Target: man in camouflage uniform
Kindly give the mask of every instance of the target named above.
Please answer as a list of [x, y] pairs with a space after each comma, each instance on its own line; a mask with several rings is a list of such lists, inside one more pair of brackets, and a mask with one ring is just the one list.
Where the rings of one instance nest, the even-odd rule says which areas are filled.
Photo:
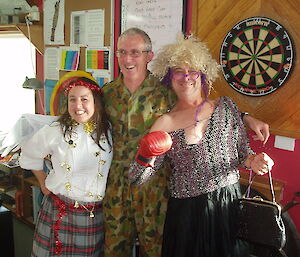
[[[140, 138], [148, 132], [155, 119], [167, 111], [175, 101], [175, 97], [172, 92], [161, 85], [151, 74], [147, 69], [147, 64], [152, 60], [153, 56], [151, 41], [148, 35], [143, 31], [132, 27], [123, 33], [118, 40], [117, 55], [121, 73], [117, 79], [103, 87], [106, 109], [112, 123], [113, 131], [114, 155], [110, 170], [104, 202], [105, 246], [105, 257], [131, 257], [132, 249], [138, 235], [140, 246], [140, 256], [147, 257], [160, 257], [162, 236], [168, 196], [166, 167], [157, 172], [149, 182], [139, 187], [131, 186], [127, 175], [130, 163], [134, 158]], [[265, 124], [253, 118], [252, 125], [259, 132]]]
[[111, 119], [113, 130], [114, 155], [107, 184], [106, 196], [104, 200], [105, 226], [105, 257], [131, 257], [133, 244], [138, 235], [141, 255], [156, 257], [160, 256], [163, 227], [166, 212], [168, 191], [167, 186], [166, 172], [160, 170], [151, 181], [140, 187], [131, 186], [127, 174], [130, 163], [134, 158], [137, 148], [139, 139], [148, 132], [154, 121], [171, 107], [172, 97], [172, 91], [162, 86], [147, 70], [147, 64], [152, 60], [153, 54], [150, 38], [143, 31], [136, 29], [128, 29], [120, 38], [118, 42], [118, 50], [117, 54], [120, 68], [122, 73], [116, 80], [103, 87], [107, 113]]

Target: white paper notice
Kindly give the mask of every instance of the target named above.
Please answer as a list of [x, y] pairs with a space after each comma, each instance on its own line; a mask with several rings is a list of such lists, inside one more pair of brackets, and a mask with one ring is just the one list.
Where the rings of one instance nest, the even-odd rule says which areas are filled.
[[86, 18], [85, 11], [77, 11], [71, 13], [71, 32], [70, 43], [71, 45], [82, 46], [86, 46]]
[[95, 10], [77, 11], [71, 13], [71, 45], [95, 47], [104, 45], [104, 10], [100, 9]]
[[87, 20], [86, 25], [87, 23], [87, 46], [91, 47], [94, 46], [104, 46], [104, 10], [100, 9], [96, 10], [92, 10], [88, 11]]
[[150, 37], [152, 41], [153, 47], [154, 53], [164, 45], [174, 42], [178, 33], [182, 31], [183, 3], [183, 1], [173, 0], [138, 0], [140, 1], [132, 0], [122, 0], [122, 20], [121, 18], [122, 24], [121, 29], [123, 31], [131, 27], [137, 27], [147, 32]]
[[295, 139], [281, 136], [275, 136], [275, 142], [274, 147], [277, 148], [285, 150], [294, 151], [295, 145]]
[[47, 79], [54, 80], [58, 80], [59, 78], [59, 71], [58, 66], [59, 68], [59, 63], [60, 49], [57, 47], [50, 47], [45, 49], [44, 60], [44, 76], [45, 80]]
[[44, 3], [44, 39], [45, 45], [64, 45], [64, 0], [45, 0]]

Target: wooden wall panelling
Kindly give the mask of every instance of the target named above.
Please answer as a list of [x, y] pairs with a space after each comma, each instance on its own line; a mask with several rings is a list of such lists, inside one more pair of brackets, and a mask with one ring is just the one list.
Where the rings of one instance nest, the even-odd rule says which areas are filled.
[[[39, 53], [43, 54], [44, 50], [43, 29], [42, 19], [38, 22], [34, 22], [34, 24], [29, 25], [30, 33], [30, 38], [32, 43], [38, 51]], [[16, 34], [21, 33], [29, 39], [28, 28], [26, 24], [0, 24], [0, 35], [4, 34], [8, 35], [9, 34]]]
[[[33, 23], [35, 24], [29, 25], [30, 33], [30, 39], [32, 43], [35, 47], [37, 51], [41, 54], [45, 53], [44, 52], [44, 45], [43, 26], [43, 21], [41, 20], [38, 22]], [[27, 25], [19, 24], [15, 26], [29, 39], [29, 37]], [[43, 17], [40, 18], [43, 19]]]
[[300, 0], [288, 0], [284, 1], [276, 0], [256, 0], [252, 1], [244, 0], [212, 0], [208, 1], [202, 0], [195, 0], [193, 3], [193, 8], [192, 29], [193, 33], [208, 45], [212, 52], [213, 57], [218, 60], [221, 45], [224, 38], [230, 29], [237, 23], [247, 18], [255, 16], [260, 16], [267, 17], [283, 25], [288, 32], [293, 41], [295, 51], [293, 72], [287, 81], [279, 89], [268, 95], [260, 97], [254, 97], [242, 95], [231, 88], [224, 79], [220, 71], [220, 78], [215, 82], [212, 94], [213, 98], [222, 95], [226, 95], [232, 98], [238, 105], [241, 110], [247, 111], [257, 118], [263, 120], [269, 124], [272, 134], [285, 136], [300, 139], [300, 92], [299, 88], [300, 74], [298, 71], [300, 67], [298, 56], [300, 52]]

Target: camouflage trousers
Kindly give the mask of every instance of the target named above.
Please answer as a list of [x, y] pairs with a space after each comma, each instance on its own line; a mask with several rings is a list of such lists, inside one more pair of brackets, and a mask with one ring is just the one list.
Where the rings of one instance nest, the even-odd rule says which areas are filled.
[[[133, 246], [138, 236], [140, 246], [140, 257], [157, 257], [161, 256], [162, 237], [166, 211], [168, 194], [167, 182], [164, 170], [159, 170], [146, 184], [139, 186], [131, 186], [126, 173], [126, 169], [119, 164], [114, 163], [111, 167], [107, 185], [106, 193], [103, 206], [105, 235], [104, 257], [131, 257]], [[123, 171], [122, 173], [116, 171]]]

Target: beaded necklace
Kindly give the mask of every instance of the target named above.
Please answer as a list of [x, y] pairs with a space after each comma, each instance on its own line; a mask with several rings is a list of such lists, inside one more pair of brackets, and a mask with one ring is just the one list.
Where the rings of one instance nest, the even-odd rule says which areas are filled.
[[199, 135], [199, 131], [197, 131], [198, 126], [203, 122], [209, 119], [205, 118], [207, 119], [203, 119], [199, 120], [198, 117], [198, 116], [200, 112], [200, 110], [207, 101], [207, 98], [205, 98], [196, 108], [195, 116], [194, 117], [194, 122], [195, 120], [194, 124], [193, 133], [195, 139], [197, 139], [198, 143], [199, 143], [202, 137]]

